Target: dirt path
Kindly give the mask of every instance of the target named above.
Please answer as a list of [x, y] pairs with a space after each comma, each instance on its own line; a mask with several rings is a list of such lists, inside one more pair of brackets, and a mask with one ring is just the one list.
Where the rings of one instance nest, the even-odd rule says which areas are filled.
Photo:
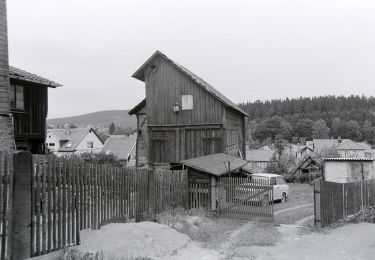
[[311, 223], [314, 218], [314, 215], [310, 215], [310, 216], [305, 217], [301, 219], [300, 219], [294, 223], [294, 225], [299, 226], [305, 225], [307, 223]]
[[309, 207], [314, 205], [314, 203], [307, 203], [309, 204], [305, 204], [293, 207], [292, 208], [288, 208], [276, 211], [277, 212], [274, 212], [275, 215], [285, 212], [297, 210], [302, 208]]

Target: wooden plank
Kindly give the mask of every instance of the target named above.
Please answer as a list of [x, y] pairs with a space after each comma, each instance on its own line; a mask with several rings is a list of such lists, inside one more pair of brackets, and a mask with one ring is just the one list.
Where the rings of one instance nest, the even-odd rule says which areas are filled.
[[52, 173], [51, 171], [52, 177], [52, 204], [53, 212], [52, 216], [53, 216], [52, 230], [52, 234], [53, 250], [55, 250], [58, 248], [57, 237], [57, 223], [58, 225], [57, 219], [58, 215], [57, 214], [58, 205], [57, 204], [57, 193], [56, 195], [57, 189], [57, 176], [56, 178], [57, 171], [56, 166], [57, 168], [58, 162], [55, 161], [58, 159], [53, 158], [52, 161]]
[[67, 205], [66, 199], [67, 201], [66, 193], [66, 189], [67, 177], [66, 179], [67, 171], [67, 161], [65, 160], [63, 161], [62, 180], [62, 246], [65, 247], [66, 245], [67, 240], [66, 227], [67, 220], [66, 217], [67, 213], [66, 211]]
[[47, 210], [48, 214], [48, 244], [47, 253], [52, 252], [52, 240], [53, 242], [52, 235], [52, 195], [54, 187], [53, 186], [51, 174], [52, 169], [52, 159], [50, 158], [48, 158], [47, 163], [48, 163], [47, 172], [47, 184], [48, 182], [47, 190], [47, 200], [48, 206]]
[[72, 245], [77, 245], [75, 234], [75, 230], [76, 226], [75, 224], [76, 218], [76, 186], [76, 168], [77, 164], [76, 163], [76, 159], [73, 159], [72, 162], [71, 172], [70, 176], [71, 192], [71, 237], [71, 241]]
[[63, 161], [61, 160], [58, 161], [57, 176], [57, 181], [58, 189], [57, 193], [58, 199], [58, 241], [58, 249], [62, 249], [63, 247], [62, 229], [63, 225], [62, 216], [62, 173]]
[[36, 255], [40, 255], [41, 251], [41, 232], [40, 228], [41, 224], [41, 219], [40, 199], [41, 201], [40, 195], [41, 189], [40, 185], [41, 173], [41, 166], [39, 158], [38, 159], [36, 163], [37, 167], [36, 176], [36, 191], [35, 189], [36, 196], [35, 201], [36, 199], [36, 208], [35, 206], [36, 212], [36, 244], [35, 248], [36, 252]]
[[67, 211], [67, 223], [66, 221], [67, 229], [67, 238], [66, 245], [70, 246], [71, 244], [71, 230], [72, 226], [71, 221], [72, 212], [71, 189], [71, 183], [73, 163], [72, 160], [69, 160], [67, 164], [66, 177], [66, 183]]

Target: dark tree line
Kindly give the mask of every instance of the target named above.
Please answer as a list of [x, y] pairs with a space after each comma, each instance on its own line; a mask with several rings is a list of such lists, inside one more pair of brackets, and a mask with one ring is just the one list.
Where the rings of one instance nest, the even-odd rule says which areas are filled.
[[248, 121], [247, 132], [248, 140], [257, 140], [261, 142], [267, 141], [272, 141], [279, 135], [292, 142], [302, 142], [316, 138], [325, 138], [338, 137], [347, 138], [358, 141], [368, 140], [371, 143], [375, 143], [375, 97], [351, 96], [347, 97], [341, 96], [324, 96], [322, 97], [304, 98], [292, 99], [250, 102], [240, 104], [240, 107], [246, 111], [250, 116]]

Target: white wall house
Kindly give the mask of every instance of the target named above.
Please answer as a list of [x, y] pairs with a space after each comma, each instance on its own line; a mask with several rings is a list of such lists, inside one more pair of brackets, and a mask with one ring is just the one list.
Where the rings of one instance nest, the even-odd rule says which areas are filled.
[[375, 161], [370, 159], [362, 158], [325, 158], [324, 161], [324, 180], [332, 182], [345, 183], [358, 181], [375, 178]]
[[102, 149], [104, 144], [98, 136], [93, 128], [74, 128], [72, 129], [68, 128], [62, 129], [47, 129], [46, 143], [46, 147], [52, 152], [58, 156], [75, 154], [79, 154], [84, 152], [88, 152], [99, 153]]

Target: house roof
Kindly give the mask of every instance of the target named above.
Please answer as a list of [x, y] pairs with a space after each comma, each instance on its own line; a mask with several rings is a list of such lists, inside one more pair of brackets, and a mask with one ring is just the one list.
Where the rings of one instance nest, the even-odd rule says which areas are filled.
[[299, 162], [291, 172], [293, 174], [300, 168], [305, 164], [305, 162], [309, 161], [308, 164], [308, 165], [315, 161], [309, 154], [308, 156], [307, 156], [299, 161]]
[[143, 100], [130, 110], [129, 110], [128, 114], [130, 115], [137, 114], [140, 110], [146, 106], [146, 99], [143, 99]]
[[251, 161], [255, 161], [268, 162], [272, 158], [274, 151], [272, 150], [263, 150], [255, 149], [253, 150], [247, 150], [246, 153], [246, 160]]
[[[338, 139], [313, 139], [314, 150], [315, 152], [319, 152], [323, 150], [335, 148], [340, 144]], [[342, 139], [342, 143], [343, 142], [348, 139]]]
[[25, 71], [11, 66], [9, 66], [9, 73], [10, 79], [13, 79], [22, 81], [26, 82], [30, 82], [42, 85], [49, 87], [54, 87], [52, 88], [63, 86], [60, 84], [50, 80], [31, 73]]
[[[68, 141], [57, 151], [62, 152], [73, 152], [75, 149], [79, 144], [84, 137], [91, 131], [96, 135], [95, 129], [91, 128], [73, 128], [71, 129], [48, 129], [47, 131], [54, 134], [61, 140], [58, 141]], [[98, 139], [102, 142], [100, 138], [98, 136]]]
[[153, 60], [158, 56], [162, 57], [165, 60], [169, 62], [200, 86], [210, 93], [222, 102], [227, 106], [230, 107], [244, 115], [248, 117], [249, 115], [244, 111], [227, 98], [213, 87], [201, 78], [186, 68], [178, 64], [159, 51], [156, 51], [134, 74], [131, 76], [139, 80], [143, 81], [145, 80], [144, 75], [144, 71]]
[[[182, 161], [181, 163], [191, 168], [204, 172], [217, 176], [226, 175], [229, 171], [231, 172], [235, 171], [248, 164], [249, 162], [246, 161], [234, 156], [222, 153], [217, 153], [219, 154], [214, 154], [195, 158], [187, 160]], [[230, 162], [230, 169], [228, 169], [228, 162]]]
[[128, 159], [128, 158], [135, 147], [136, 141], [137, 136], [135, 134], [133, 135], [128, 136], [122, 135], [111, 135], [107, 140], [104, 145], [102, 149], [102, 152], [106, 153], [110, 153], [116, 156], [119, 160], [124, 160]]
[[365, 148], [360, 144], [353, 141], [349, 139], [346, 139], [342, 141], [342, 143], [337, 146], [337, 149], [340, 150], [365, 150]]

